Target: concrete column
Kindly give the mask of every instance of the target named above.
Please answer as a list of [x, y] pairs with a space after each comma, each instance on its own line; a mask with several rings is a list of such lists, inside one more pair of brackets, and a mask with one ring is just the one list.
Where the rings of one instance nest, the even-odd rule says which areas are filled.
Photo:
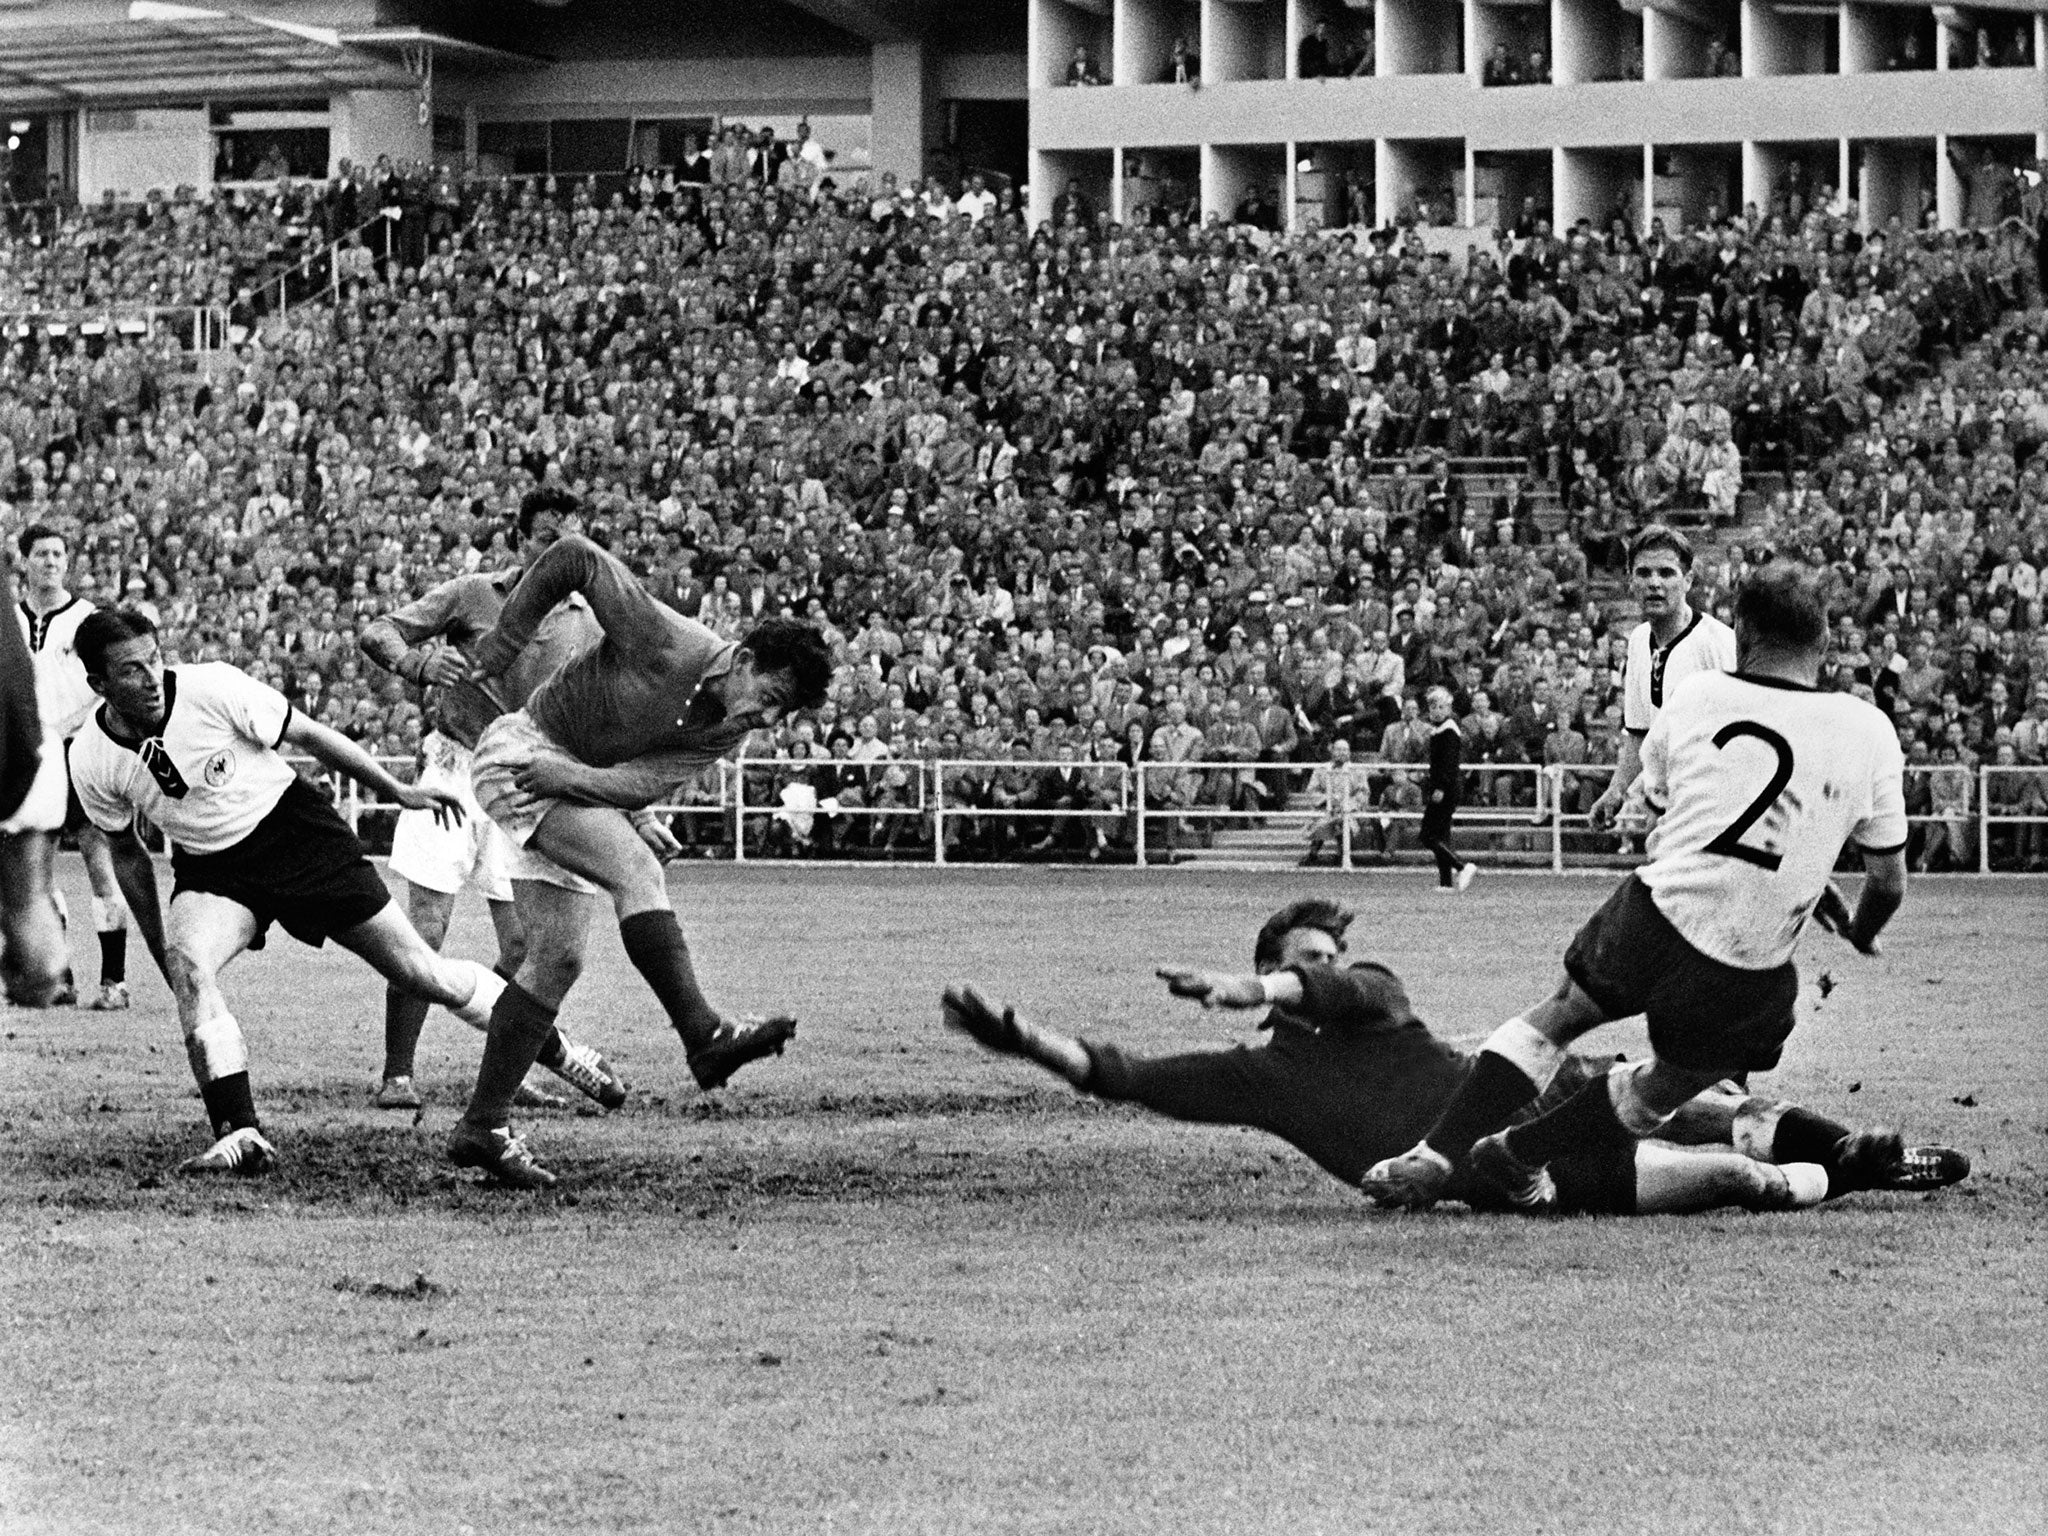
[[1642, 16], [1644, 32], [1644, 81], [1649, 82], [1673, 78], [1670, 51], [1670, 33], [1673, 26], [1658, 9], [1645, 7]]
[[1851, 141], [1846, 137], [1838, 140], [1837, 170], [1834, 182], [1838, 197], [1845, 202], [1857, 196], [1850, 180], [1852, 164]]
[[1767, 157], [1761, 146], [1754, 141], [1744, 141], [1741, 147], [1741, 179], [1740, 196], [1744, 207], [1753, 204], [1762, 209], [1769, 203], [1771, 170]]
[[[1297, 158], [1299, 147], [1294, 141], [1288, 141], [1284, 147], [1285, 153], [1281, 186], [1283, 232], [1291, 236], [1299, 232], [1297, 205], [1300, 185]], [[1292, 27], [1293, 9], [1290, 5], [1290, 36]]]
[[479, 151], [478, 144], [479, 116], [475, 102], [465, 102], [463, 106], [463, 164], [466, 169], [474, 169], [477, 164]]
[[1936, 135], [1935, 149], [1936, 211], [1940, 229], [1952, 230], [1960, 227], [1964, 210], [1962, 181], [1949, 157], [1950, 139], [1947, 134]]
[[1460, 202], [1459, 215], [1461, 223], [1469, 228], [1477, 222], [1476, 208], [1478, 195], [1476, 155], [1468, 139], [1463, 146], [1463, 164], [1460, 182]]
[[[1221, 158], [1215, 145], [1203, 144], [1200, 148], [1200, 205], [1202, 218], [1205, 223], [1212, 215], [1221, 215], [1227, 218], [1231, 210], [1227, 198], [1227, 191], [1223, 184]], [[1204, 51], [1204, 70], [1208, 69], [1208, 53]], [[1205, 7], [1205, 37], [1207, 34], [1207, 7]]]
[[1125, 172], [1125, 151], [1121, 146], [1111, 149], [1111, 185], [1108, 205], [1113, 222], [1121, 226], [1127, 223]]
[[1028, 154], [1028, 190], [1027, 217], [1033, 229], [1050, 219], [1059, 189], [1054, 184], [1056, 174], [1052, 156], [1047, 152], [1033, 147]]
[[[1284, 78], [1291, 80], [1298, 79], [1299, 45], [1311, 28], [1311, 22], [1306, 13], [1308, 0], [1288, 0], [1286, 21]], [[1292, 230], [1291, 200], [1288, 229]]]
[[[1655, 156], [1654, 145], [1647, 143], [1642, 147], [1642, 192], [1639, 215], [1639, 233], [1645, 237], [1649, 234], [1651, 222], [1655, 215]], [[1652, 14], [1646, 11], [1645, 20]]]
[[872, 50], [872, 158], [874, 175], [892, 171], [902, 184], [925, 176], [928, 119], [935, 102], [924, 43], [917, 40], [874, 44]]
[[1843, 3], [1839, 12], [1841, 73], [1846, 74], [1876, 73], [1882, 70], [1885, 60], [1877, 9], [1870, 5]]
[[1482, 81], [1485, 55], [1491, 38], [1483, 35], [1491, 32], [1491, 28], [1482, 24], [1489, 19], [1482, 15], [1482, 8], [1478, 0], [1464, 0], [1461, 17], [1465, 71], [1469, 84], [1476, 88]]

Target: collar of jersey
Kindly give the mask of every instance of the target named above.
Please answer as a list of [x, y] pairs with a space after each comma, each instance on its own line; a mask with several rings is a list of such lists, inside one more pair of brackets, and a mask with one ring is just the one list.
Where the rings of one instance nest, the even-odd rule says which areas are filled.
[[147, 739], [160, 739], [168, 727], [176, 698], [176, 673], [167, 667], [164, 674], [164, 709], [162, 719], [154, 738], [129, 738], [115, 731], [112, 727], [108, 704], [103, 703], [98, 712], [98, 723], [103, 731], [114, 744], [132, 752], [137, 752]]
[[1816, 687], [1789, 680], [1737, 671], [1731, 675], [1739, 680], [1759, 686], [1789, 691], [1816, 693], [1822, 691]]

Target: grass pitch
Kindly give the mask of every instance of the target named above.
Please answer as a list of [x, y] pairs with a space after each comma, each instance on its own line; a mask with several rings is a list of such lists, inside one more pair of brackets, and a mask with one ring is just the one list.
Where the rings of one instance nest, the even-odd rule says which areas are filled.
[[[608, 937], [563, 1021], [606, 1048], [637, 1090], [624, 1113], [533, 1115], [524, 1128], [565, 1185], [545, 1198], [488, 1193], [440, 1164], [437, 1147], [467, 1088], [477, 1037], [437, 1012], [420, 1055], [431, 1102], [419, 1123], [364, 1107], [381, 1048], [381, 990], [357, 961], [276, 940], [228, 976], [284, 1172], [256, 1183], [191, 1183], [166, 1172], [206, 1140], [165, 990], [143, 961], [131, 1014], [5, 1014], [0, 1053], [1, 1532], [878, 1531], [2012, 1533], [2048, 1524], [2048, 1049], [2048, 887], [2004, 880], [1921, 882], [1879, 962], [1814, 936], [1802, 1024], [1771, 1087], [1845, 1117], [1963, 1146], [1978, 1162], [1971, 1184], [1924, 1200], [1862, 1195], [1810, 1214], [1562, 1221], [1378, 1214], [1278, 1143], [1087, 1103], [1023, 1065], [988, 1060], [937, 1025], [939, 987], [966, 978], [1056, 1021], [1162, 1049], [1226, 1038], [1227, 1024], [1163, 997], [1150, 968], [1168, 960], [1246, 964], [1256, 922], [1296, 892], [1334, 891], [1360, 909], [1352, 951], [1390, 962], [1438, 1029], [1469, 1041], [1551, 986], [1563, 946], [1606, 882], [1490, 877], [1456, 901], [1409, 877], [681, 867], [673, 885], [715, 1001], [801, 1014], [790, 1056], [751, 1068], [713, 1100], [694, 1093], [674, 1039]], [[465, 902], [450, 948], [488, 954], [482, 910]]]

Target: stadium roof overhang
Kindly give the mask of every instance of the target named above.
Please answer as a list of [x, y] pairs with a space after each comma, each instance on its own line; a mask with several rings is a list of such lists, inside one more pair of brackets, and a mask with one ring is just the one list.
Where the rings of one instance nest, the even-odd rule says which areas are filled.
[[383, 28], [345, 33], [188, 6], [141, 3], [131, 6], [128, 21], [0, 29], [0, 106], [11, 113], [144, 104], [152, 101], [323, 96], [342, 91], [415, 88], [418, 58], [429, 53], [452, 65], [477, 64], [499, 68], [529, 66], [541, 61], [413, 28]]
[[[1647, 9], [1659, 10], [1692, 21], [1711, 31], [1721, 31], [1725, 21], [1703, 0], [1619, 0], [1623, 10], [1638, 14]], [[2048, 14], [2048, 0], [1970, 0], [1970, 11], [1996, 11], [2031, 14]], [[1820, 8], [1827, 0], [1783, 0], [1771, 7], [1779, 11], [1808, 12]], [[1928, 0], [1861, 0], [1862, 3], [1888, 7], [1908, 7], [1923, 11], [1929, 9]], [[1945, 25], [1962, 25], [1964, 19], [1953, 7], [1938, 4], [1932, 8]], [[1956, 20], [1950, 21], [1943, 17], [1944, 12]]]

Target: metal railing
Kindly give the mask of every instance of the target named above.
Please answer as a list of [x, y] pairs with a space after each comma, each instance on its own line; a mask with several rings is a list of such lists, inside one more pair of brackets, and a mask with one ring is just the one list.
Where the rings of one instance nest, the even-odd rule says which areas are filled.
[[[1113, 761], [993, 758], [877, 760], [742, 758], [707, 767], [690, 798], [653, 807], [662, 817], [716, 822], [718, 837], [695, 846], [741, 862], [770, 855], [770, 844], [810, 850], [818, 824], [898, 830], [886, 851], [941, 866], [957, 861], [978, 833], [999, 851], [1020, 852], [1009, 830], [1029, 825], [1114, 830], [1119, 861], [1142, 866], [1183, 849], [1182, 826], [1281, 828], [1302, 834], [1321, 824], [1347, 868], [1370, 840], [1381, 854], [1400, 851], [1401, 833], [1424, 819], [1418, 790], [1427, 774], [1423, 764], [1377, 762]], [[1554, 871], [1625, 866], [1640, 858], [1642, 821], [1626, 816], [1617, 828], [1595, 829], [1588, 813], [1592, 784], [1612, 777], [1613, 765], [1468, 764], [1454, 830], [1460, 851], [1483, 862], [1512, 863]], [[1957, 872], [2016, 873], [2048, 862], [2048, 766], [1908, 767], [1909, 804], [1919, 804], [1913, 780], [1941, 774], [1942, 803], [1911, 811], [1909, 853], [1918, 868], [1940, 852]], [[334, 776], [315, 772], [352, 828], [399, 809]], [[1059, 805], [1021, 798], [1015, 787], [1068, 767], [1087, 788], [1087, 804]], [[872, 791], [891, 767], [905, 772], [900, 799], [878, 800]], [[378, 759], [402, 780], [413, 777], [414, 759]], [[1254, 804], [1236, 794], [1247, 779], [1257, 787]], [[786, 795], [799, 782], [811, 792]]]
[[148, 335], [169, 325], [186, 351], [211, 353], [224, 346], [227, 334], [226, 312], [219, 306], [208, 304], [156, 305], [120, 302], [89, 307], [19, 308], [0, 310], [0, 337], [21, 338], [33, 335], [59, 339], [95, 334]]

